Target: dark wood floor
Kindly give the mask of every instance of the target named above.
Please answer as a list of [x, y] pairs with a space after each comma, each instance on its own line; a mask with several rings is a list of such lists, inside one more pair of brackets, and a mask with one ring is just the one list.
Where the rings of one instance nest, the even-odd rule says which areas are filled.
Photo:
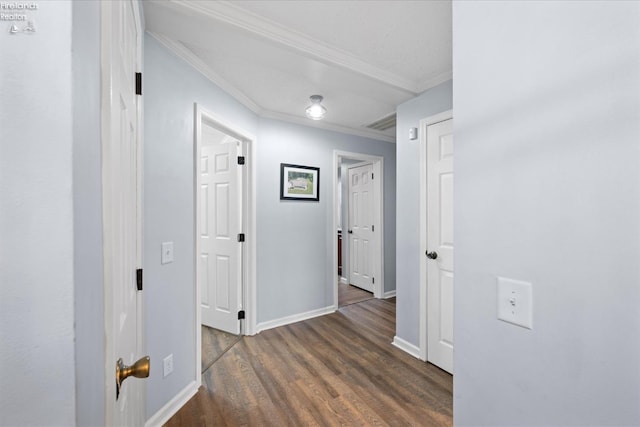
[[372, 293], [351, 285], [339, 283], [338, 287], [338, 293], [339, 307], [342, 307], [348, 305], [365, 301], [374, 298]]
[[253, 337], [244, 337], [203, 374], [203, 388], [165, 425], [170, 426], [229, 426], [378, 425], [443, 426], [452, 425], [452, 377], [434, 366], [417, 360], [391, 345], [395, 330], [395, 298], [387, 300], [372, 299], [343, 307], [336, 313], [265, 331]]
[[212, 364], [237, 342], [240, 340], [241, 336], [232, 334], [202, 325], [201, 329], [202, 337], [202, 349], [201, 372], [205, 372]]

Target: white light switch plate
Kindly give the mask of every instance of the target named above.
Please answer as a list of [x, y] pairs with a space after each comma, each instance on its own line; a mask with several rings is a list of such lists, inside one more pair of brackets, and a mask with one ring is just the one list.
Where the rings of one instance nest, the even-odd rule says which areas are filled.
[[510, 323], [530, 329], [532, 329], [532, 283], [501, 277], [497, 277], [497, 295], [498, 319]]
[[161, 246], [162, 253], [161, 254], [161, 264], [165, 264], [170, 263], [174, 261], [173, 248], [173, 242], [164, 242]]

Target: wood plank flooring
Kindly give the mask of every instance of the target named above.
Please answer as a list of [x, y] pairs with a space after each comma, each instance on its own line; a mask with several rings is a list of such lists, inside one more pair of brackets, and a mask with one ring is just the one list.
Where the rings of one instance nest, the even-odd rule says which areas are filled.
[[202, 349], [201, 372], [205, 372], [209, 367], [241, 338], [239, 335], [232, 334], [212, 328], [203, 325], [201, 328], [202, 340]]
[[351, 285], [340, 283], [338, 286], [338, 293], [339, 307], [342, 307], [348, 305], [365, 301], [374, 298], [372, 293]]
[[170, 426], [338, 426], [398, 425], [415, 426], [452, 426], [452, 377], [436, 367], [418, 360], [391, 345], [395, 330], [395, 299], [383, 300], [371, 299], [364, 302], [349, 305], [332, 314], [265, 331], [253, 337], [244, 337], [208, 369], [203, 376], [203, 388], [165, 425]]

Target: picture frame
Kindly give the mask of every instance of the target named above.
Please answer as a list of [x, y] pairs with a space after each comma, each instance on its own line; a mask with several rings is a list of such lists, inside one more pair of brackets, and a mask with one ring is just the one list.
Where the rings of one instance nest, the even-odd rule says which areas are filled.
[[280, 200], [313, 201], [319, 202], [320, 169], [317, 167], [281, 163], [280, 168]]

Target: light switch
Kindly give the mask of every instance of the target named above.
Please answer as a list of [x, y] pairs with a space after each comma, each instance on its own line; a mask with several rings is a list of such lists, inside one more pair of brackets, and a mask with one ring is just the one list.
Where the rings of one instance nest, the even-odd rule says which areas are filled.
[[498, 319], [510, 323], [530, 329], [532, 329], [532, 283], [501, 277], [497, 277], [497, 295]]
[[173, 242], [163, 242], [161, 246], [161, 264], [165, 264], [173, 262], [174, 258], [174, 254], [173, 253], [174, 249], [173, 246]]

